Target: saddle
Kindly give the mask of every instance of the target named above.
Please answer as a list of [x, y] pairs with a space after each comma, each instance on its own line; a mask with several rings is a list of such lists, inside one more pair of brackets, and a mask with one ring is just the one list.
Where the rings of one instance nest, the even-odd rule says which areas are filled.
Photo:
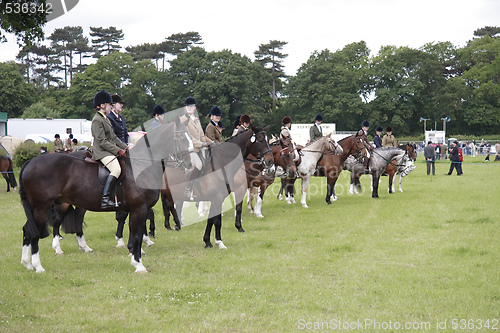
[[[91, 164], [97, 164], [98, 168], [98, 175], [97, 175], [99, 182], [103, 185], [105, 185], [108, 175], [109, 177], [110, 172], [104, 165], [103, 163], [97, 160], [93, 159], [92, 155], [89, 150], [85, 150], [85, 155], [84, 162]], [[123, 177], [123, 168], [124, 166], [121, 162], [120, 165], [122, 168], [122, 173], [119, 178], [115, 185], [115, 188], [111, 190], [111, 197], [114, 197], [118, 199], [118, 202], [122, 202], [123, 193], [121, 188]]]

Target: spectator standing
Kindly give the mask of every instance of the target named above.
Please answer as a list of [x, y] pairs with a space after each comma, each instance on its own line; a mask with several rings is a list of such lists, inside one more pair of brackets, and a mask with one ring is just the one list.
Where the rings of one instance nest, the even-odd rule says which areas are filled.
[[424, 149], [424, 156], [426, 160], [427, 166], [427, 175], [430, 175], [431, 167], [432, 165], [432, 175], [435, 175], [435, 163], [436, 155], [434, 147], [432, 144], [432, 141], [429, 141], [427, 146]]

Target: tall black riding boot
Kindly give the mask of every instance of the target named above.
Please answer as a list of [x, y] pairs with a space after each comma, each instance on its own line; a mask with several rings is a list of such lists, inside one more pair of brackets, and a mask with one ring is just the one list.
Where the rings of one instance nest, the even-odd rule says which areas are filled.
[[115, 185], [117, 178], [110, 174], [107, 179], [104, 188], [101, 203], [101, 207], [102, 209], [111, 208], [115, 207], [115, 202], [110, 198], [110, 194], [111, 190], [115, 187]]

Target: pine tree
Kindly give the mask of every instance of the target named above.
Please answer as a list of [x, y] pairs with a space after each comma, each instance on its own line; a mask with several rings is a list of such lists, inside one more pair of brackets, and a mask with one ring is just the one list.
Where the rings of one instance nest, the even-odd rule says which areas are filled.
[[267, 44], [261, 44], [258, 50], [254, 52], [255, 58], [256, 56], [256, 61], [266, 68], [271, 72], [273, 81], [272, 84], [272, 89], [273, 109], [276, 103], [277, 89], [277, 83], [280, 78], [286, 78], [283, 69], [282, 62], [288, 55], [280, 52], [287, 43], [282, 41], [272, 40]]
[[92, 43], [94, 47], [95, 54], [94, 55], [95, 58], [99, 58], [105, 51], [108, 54], [115, 51], [120, 51], [121, 47], [118, 43], [125, 38], [122, 30], [111, 26], [112, 27], [107, 28], [97, 27], [90, 27], [90, 36], [95, 38], [92, 38]]

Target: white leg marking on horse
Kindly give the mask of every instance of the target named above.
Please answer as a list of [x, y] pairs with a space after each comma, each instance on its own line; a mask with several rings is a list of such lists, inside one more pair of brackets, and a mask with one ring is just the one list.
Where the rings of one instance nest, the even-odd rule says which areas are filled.
[[117, 241], [116, 249], [117, 248], [126, 248], [126, 246], [123, 240], [123, 238], [119, 238], [115, 236], [115, 238]]
[[79, 245], [79, 249], [85, 251], [85, 253], [93, 252], [93, 251], [87, 244], [83, 235], [80, 237], [81, 236], [77, 236], [77, 241]]
[[402, 185], [402, 178], [403, 178], [400, 174], [399, 179], [399, 188], [400, 192], [403, 192]]
[[146, 244], [148, 247], [155, 244], [149, 237], [150, 236], [144, 235], [143, 236], [143, 242], [146, 243]]
[[29, 270], [33, 270], [33, 267], [31, 263], [31, 245], [24, 245], [22, 249], [22, 255], [21, 264], [27, 268]]
[[301, 203], [304, 208], [308, 208], [308, 206], [306, 202], [307, 196], [307, 192], [302, 192], [301, 199]]
[[138, 263], [135, 259], [133, 255], [131, 258], [131, 263], [132, 265], [135, 269], [135, 273], [142, 274], [148, 273], [145, 267], [142, 263], [142, 258]]
[[351, 183], [350, 186], [349, 190], [349, 194], [354, 194], [354, 190], [355, 188], [353, 183]]
[[262, 200], [260, 196], [261, 195], [257, 196], [255, 211], [256, 216], [259, 218], [264, 218], [264, 217], [261, 212], [262, 206]]
[[224, 244], [222, 240], [215, 240], [216, 245], [220, 248], [218, 249], [224, 250], [222, 249], [227, 249], [227, 248]]
[[282, 199], [283, 201], [283, 197], [282, 194], [278, 194], [278, 195], [277, 199], [281, 201]]
[[52, 247], [55, 251], [56, 256], [57, 255], [59, 255], [63, 254], [63, 252], [60, 246], [60, 241], [61, 237], [57, 235], [53, 238]]
[[41, 273], [45, 272], [45, 269], [42, 267], [40, 259], [39, 252], [38, 252], [32, 255], [32, 264], [35, 269], [36, 273]]

